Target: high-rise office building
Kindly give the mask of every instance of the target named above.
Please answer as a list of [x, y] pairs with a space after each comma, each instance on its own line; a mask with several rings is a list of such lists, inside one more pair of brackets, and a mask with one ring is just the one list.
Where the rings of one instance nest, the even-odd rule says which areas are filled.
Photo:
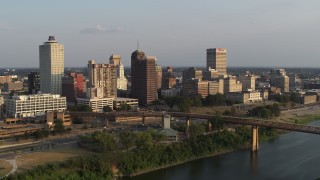
[[127, 89], [127, 79], [124, 74], [124, 67], [122, 63], [121, 62], [121, 56], [119, 55], [111, 55], [109, 59], [109, 63], [115, 65], [117, 70], [117, 88], [118, 90], [122, 90], [126, 91]]
[[139, 50], [137, 50], [132, 53], [131, 58], [131, 97], [139, 99], [139, 103], [140, 105], [144, 105], [148, 104], [157, 99], [157, 82], [156, 65], [155, 63], [156, 57], [152, 56], [145, 56], [145, 53]]
[[88, 88], [90, 88], [90, 90], [88, 93], [90, 98], [98, 97], [100, 98], [104, 97], [109, 98], [117, 97], [117, 85], [116, 66], [113, 64], [96, 64], [95, 60], [90, 60], [88, 63], [88, 71], [89, 83]]
[[210, 48], [212, 49], [207, 49], [207, 69], [212, 68], [210, 69], [214, 69], [219, 72], [217, 73], [220, 75], [226, 75], [227, 73], [226, 67], [227, 67], [226, 61], [227, 59], [227, 52], [225, 48]]
[[36, 94], [39, 90], [40, 92], [40, 76], [38, 72], [30, 72], [28, 75], [28, 94]]
[[39, 46], [39, 50], [40, 72], [40, 89], [42, 93], [44, 93], [61, 94], [62, 90], [62, 85], [61, 81], [64, 74], [64, 45], [60, 44], [56, 41], [54, 36], [49, 36], [49, 37], [48, 41]]

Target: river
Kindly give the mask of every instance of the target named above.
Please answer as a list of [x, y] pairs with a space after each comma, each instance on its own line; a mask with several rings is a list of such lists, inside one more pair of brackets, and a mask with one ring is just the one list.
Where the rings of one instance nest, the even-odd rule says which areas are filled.
[[[296, 132], [291, 132], [282, 135], [275, 139], [264, 143], [260, 143], [259, 151], [257, 153], [253, 153], [249, 150], [243, 150], [206, 158], [193, 161], [167, 168], [158, 170], [130, 178], [123, 178], [127, 180], [206, 180], [219, 179], [224, 180], [235, 179], [239, 180], [258, 179], [304, 179], [315, 179], [320, 177], [320, 135], [316, 135]], [[316, 121], [309, 125], [320, 126], [320, 121]]]

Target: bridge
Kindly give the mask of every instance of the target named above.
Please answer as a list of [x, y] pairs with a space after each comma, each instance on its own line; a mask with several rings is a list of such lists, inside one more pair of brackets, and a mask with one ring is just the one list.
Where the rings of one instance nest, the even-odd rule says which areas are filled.
[[[258, 140], [258, 127], [267, 127], [285, 130], [301, 132], [315, 134], [320, 134], [320, 127], [316, 126], [312, 126], [280, 122], [268, 120], [248, 118], [229, 116], [222, 116], [223, 121], [227, 123], [235, 124], [252, 125], [252, 151], [257, 151], [259, 147]], [[70, 112], [70, 116], [86, 116], [97, 117], [95, 116], [105, 117], [107, 125], [110, 118], [121, 117], [142, 117], [142, 123], [145, 123], [145, 117], [162, 117], [162, 120], [166, 114], [170, 115], [172, 117], [186, 118], [187, 132], [191, 123], [191, 119], [204, 119], [208, 120], [208, 125], [210, 125], [209, 120], [216, 118], [216, 115], [204, 114], [187, 113], [177, 112], [121, 112], [99, 113], [77, 112]]]

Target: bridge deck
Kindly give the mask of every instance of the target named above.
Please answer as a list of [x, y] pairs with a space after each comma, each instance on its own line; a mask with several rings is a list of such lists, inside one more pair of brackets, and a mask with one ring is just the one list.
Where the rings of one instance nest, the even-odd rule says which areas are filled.
[[[268, 120], [257, 119], [226, 116], [222, 116], [224, 121], [228, 123], [250, 125], [280, 129], [292, 131], [304, 132], [305, 133], [320, 134], [320, 127], [316, 126], [312, 126], [304, 125], [279, 122]], [[215, 117], [215, 115], [203, 114], [188, 113], [174, 112], [169, 112], [165, 113], [159, 112], [120, 112], [114, 113], [116, 112], [106, 113], [98, 113], [76, 112], [70, 112], [71, 115], [94, 116], [104, 116], [106, 117], [111, 116], [115, 116], [128, 117], [133, 116], [156, 117], [160, 117], [165, 115], [163, 114], [168, 114], [174, 117], [194, 118], [201, 119], [210, 119]]]

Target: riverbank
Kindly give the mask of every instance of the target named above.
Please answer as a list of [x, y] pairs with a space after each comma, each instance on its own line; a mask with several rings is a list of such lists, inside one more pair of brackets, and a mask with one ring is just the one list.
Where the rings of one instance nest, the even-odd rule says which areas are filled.
[[[296, 109], [290, 110], [282, 111], [280, 117], [274, 118], [271, 120], [290, 123], [303, 124], [307, 124], [315, 120], [319, 120], [320, 118], [320, 105], [315, 105], [317, 106], [313, 106]], [[237, 151], [250, 148], [250, 144], [247, 144], [246, 147], [240, 148], [231, 148], [217, 152], [207, 155], [196, 157], [183, 161], [155, 168], [151, 168], [142, 170], [136, 173], [134, 173], [129, 176], [123, 176], [126, 177], [131, 177], [143, 174], [161, 169], [163, 169], [174, 166], [178, 165], [192, 161], [209, 157], [211, 157], [223, 154]], [[265, 142], [271, 139], [273, 139], [285, 133], [287, 131], [278, 131], [276, 135], [268, 138], [261, 138], [262, 141]]]
[[240, 148], [228, 148], [221, 150], [218, 152], [211, 153], [209, 154], [196, 157], [194, 157], [190, 159], [183, 161], [178, 162], [167, 165], [162, 166], [154, 168], [148, 168], [135, 173], [133, 173], [129, 175], [124, 176], [120, 176], [120, 178], [124, 180], [129, 179], [132, 177], [140, 175], [151, 172], [158, 170], [167, 168], [175, 166], [189, 162], [202, 159], [205, 158], [217, 156], [223, 154], [229, 153], [242, 150], [248, 149], [251, 147], [250, 143], [249, 143]]
[[314, 106], [307, 107], [295, 109], [283, 111], [281, 111], [281, 113], [280, 117], [273, 118], [272, 120], [277, 121], [290, 123], [303, 124], [307, 124], [315, 120], [319, 120], [320, 118], [320, 108], [319, 104]]

